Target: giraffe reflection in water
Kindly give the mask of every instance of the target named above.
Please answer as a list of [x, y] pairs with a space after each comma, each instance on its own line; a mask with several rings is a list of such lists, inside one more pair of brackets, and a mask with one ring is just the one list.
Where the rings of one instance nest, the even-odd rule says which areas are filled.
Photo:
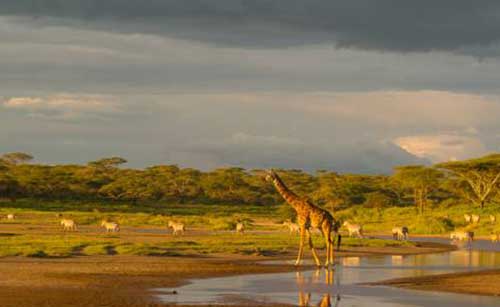
[[[311, 302], [311, 293], [303, 290], [305, 284], [313, 284], [321, 282], [321, 270], [317, 269], [313, 274], [308, 281], [304, 276], [302, 272], [296, 272], [296, 282], [299, 289], [298, 298], [298, 307], [312, 307]], [[330, 293], [325, 293], [322, 297], [318, 304], [313, 306], [322, 307], [339, 307], [339, 303], [341, 298], [339, 294], [334, 296], [334, 305], [332, 305], [332, 298]], [[324, 282], [328, 285], [334, 285], [335, 270], [325, 269], [325, 278]]]

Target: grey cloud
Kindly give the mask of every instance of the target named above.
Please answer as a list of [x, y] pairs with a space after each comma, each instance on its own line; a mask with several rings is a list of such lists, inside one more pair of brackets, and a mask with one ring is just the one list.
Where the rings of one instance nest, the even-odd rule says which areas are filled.
[[35, 22], [65, 24], [80, 27], [94, 27], [111, 31], [162, 35], [202, 41], [219, 44], [259, 47], [275, 47], [322, 43], [333, 43], [339, 47], [351, 47], [374, 50], [415, 51], [444, 50], [484, 56], [498, 56], [498, 48], [492, 48], [500, 39], [500, 3], [495, 0], [474, 1], [464, 0], [419, 1], [383, 0], [352, 0], [348, 1], [330, 0], [201, 0], [194, 1], [176, 0], [154, 0], [150, 1], [136, 0], [69, 0], [63, 1], [41, 0], [3, 1], [0, 5], [0, 15], [28, 16]]
[[441, 142], [443, 144], [441, 145], [450, 146], [460, 146], [465, 144], [465, 141], [461, 139], [457, 139], [453, 140], [445, 140]]
[[207, 165], [219, 165], [242, 166], [249, 168], [265, 168], [269, 167], [292, 168], [300, 168], [310, 172], [321, 169], [328, 169], [343, 172], [378, 173], [386, 173], [391, 171], [395, 166], [405, 164], [429, 164], [428, 160], [418, 158], [390, 143], [374, 142], [359, 142], [354, 144], [331, 142], [327, 138], [324, 143], [319, 143], [317, 139], [299, 142], [295, 142], [275, 136], [252, 136], [246, 135], [247, 142], [234, 142], [234, 138], [207, 141], [185, 146], [184, 153], [205, 157], [202, 161], [212, 161]]
[[[266, 167], [302, 168], [311, 171], [318, 169], [331, 169], [344, 172], [388, 173], [395, 165], [414, 163], [428, 163], [425, 159], [415, 157], [420, 151], [421, 145], [430, 146], [424, 158], [447, 155], [468, 157], [480, 154], [487, 150], [499, 149], [498, 124], [493, 117], [484, 119], [485, 111], [496, 115], [494, 101], [487, 109], [471, 96], [471, 108], [454, 108], [455, 113], [466, 113], [473, 118], [451, 115], [438, 111], [443, 107], [438, 105], [427, 111], [441, 114], [438, 122], [429, 119], [426, 112], [414, 112], [419, 103], [406, 103], [407, 114], [412, 114], [412, 120], [392, 122], [387, 119], [400, 117], [392, 104], [386, 105], [377, 98], [381, 93], [366, 97], [355, 96], [372, 104], [354, 108], [355, 116], [349, 116], [353, 100], [335, 101], [336, 95], [320, 94], [301, 95], [264, 93], [259, 95], [238, 93], [228, 94], [201, 93], [197, 94], [145, 95], [125, 95], [117, 97], [121, 109], [128, 113], [112, 115], [107, 121], [51, 121], [0, 111], [0, 143], [2, 151], [30, 151], [43, 162], [86, 162], [103, 156], [120, 155], [128, 159], [131, 167], [141, 167], [162, 163], [172, 163], [205, 169], [227, 165], [243, 166], [247, 168]], [[440, 137], [440, 131], [453, 129], [458, 126], [477, 131], [477, 135], [466, 137], [468, 146], [464, 149], [441, 145], [442, 141], [450, 143], [450, 137]], [[338, 106], [344, 113], [321, 109], [305, 110], [307, 105], [297, 105], [302, 101], [328, 103]], [[484, 149], [477, 146], [483, 142], [484, 128], [481, 124], [485, 124], [491, 136]], [[452, 141], [463, 138], [464, 131], [457, 131], [456, 135], [450, 132]], [[394, 140], [407, 136], [402, 144], [408, 146], [397, 146]], [[373, 118], [374, 113], [383, 114], [383, 118]], [[397, 93], [386, 93], [393, 97]], [[488, 128], [496, 122], [494, 129]]]
[[112, 94], [135, 93], [163, 93], [167, 91], [201, 92], [210, 91], [287, 91], [292, 92], [329, 91], [361, 91], [395, 89], [427, 89], [498, 93], [500, 81], [500, 61], [493, 59], [482, 61], [469, 57], [435, 52], [401, 55], [393, 53], [380, 53], [355, 50], [333, 50], [326, 46], [312, 46], [282, 50], [268, 49], [215, 48], [209, 45], [172, 39], [141, 35], [119, 35], [112, 33], [80, 30], [62, 27], [41, 28], [35, 31], [8, 18], [0, 18], [0, 68], [0, 92], [6, 96], [47, 95], [59, 92], [80, 92]]
[[[120, 97], [122, 108], [129, 108], [132, 115], [124, 118], [122, 114], [111, 117], [105, 121], [76, 120], [72, 121], [50, 121], [40, 118], [28, 118], [22, 114], [15, 114], [11, 112], [0, 112], [0, 144], [3, 151], [21, 150], [33, 153], [40, 161], [53, 163], [62, 162], [86, 162], [102, 156], [119, 155], [128, 159], [131, 167], [141, 167], [162, 163], [172, 163], [205, 169], [227, 165], [236, 165], [248, 168], [269, 167], [303, 168], [312, 171], [319, 168], [350, 172], [368, 172], [372, 173], [389, 172], [394, 165], [421, 161], [388, 142], [379, 142], [380, 134], [364, 135], [368, 124], [350, 123], [334, 116], [325, 119], [288, 108], [286, 113], [279, 112], [285, 107], [280, 103], [275, 105], [236, 94], [228, 96], [205, 95], [174, 95], [161, 97], [151, 96]], [[141, 107], [151, 111], [146, 112], [132, 108], [131, 101], [142, 101]], [[275, 96], [267, 98], [277, 100]]]

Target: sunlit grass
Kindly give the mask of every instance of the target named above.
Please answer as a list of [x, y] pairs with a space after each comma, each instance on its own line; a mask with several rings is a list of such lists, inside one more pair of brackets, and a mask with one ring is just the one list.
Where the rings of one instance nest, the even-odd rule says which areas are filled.
[[[277, 255], [295, 252], [299, 243], [298, 235], [289, 235], [283, 227], [279, 224], [283, 219], [276, 207], [224, 205], [165, 205], [151, 204], [138, 207], [131, 204], [40, 202], [25, 200], [14, 203], [0, 203], [0, 224], [4, 224], [8, 233], [0, 234], [0, 256], [63, 257], [82, 255], [144, 255], [151, 256], [184, 255], [235, 254]], [[435, 206], [427, 210], [423, 216], [418, 215], [413, 207], [393, 207], [380, 210], [358, 206], [334, 213], [336, 219], [347, 220], [363, 224], [365, 233], [389, 233], [394, 226], [409, 226], [410, 234], [447, 234], [455, 228], [472, 230], [478, 235], [487, 235], [493, 232], [500, 232], [500, 223], [492, 224], [488, 218], [489, 214], [494, 214], [500, 219], [500, 212], [492, 206], [481, 211], [466, 205], [458, 205], [449, 206]], [[389, 240], [344, 238], [342, 246], [364, 246], [377, 248], [391, 246], [408, 246], [414, 243]], [[78, 232], [63, 233], [59, 225], [59, 213], [76, 221], [81, 227]], [[170, 220], [186, 223], [187, 231], [185, 236], [175, 237], [167, 233], [166, 223]], [[123, 232], [108, 234], [97, 228], [103, 218], [120, 223]], [[479, 213], [482, 218], [478, 225], [467, 225], [462, 217], [464, 213]], [[242, 235], [233, 233], [237, 221], [244, 222], [249, 232]], [[324, 241], [319, 234], [314, 234], [314, 243], [319, 249], [324, 249]], [[7, 213], [14, 213], [17, 218], [12, 221], [5, 219]]]
[[[299, 242], [298, 237], [283, 233], [269, 234], [246, 234], [242, 235], [230, 233], [222, 233], [203, 235], [189, 235], [176, 237], [167, 235], [153, 242], [139, 242], [130, 238], [126, 235], [120, 236], [109, 236], [105, 235], [70, 233], [72, 234], [20, 235], [5, 237], [0, 237], [0, 256], [57, 257], [66, 257], [78, 255], [131, 255], [162, 256], [207, 254], [239, 254], [246, 255], [250, 254], [261, 255], [283, 254], [290, 251], [295, 251]], [[388, 240], [347, 238], [343, 242], [342, 246], [366, 246], [373, 247], [396, 246], [411, 246], [413, 243]], [[317, 234], [314, 238], [315, 245], [320, 249], [324, 248], [324, 240]]]
[[[393, 207], [379, 210], [371, 208], [364, 208], [360, 206], [351, 208], [338, 212], [337, 216], [344, 220], [349, 220], [363, 224], [365, 231], [370, 232], [389, 233], [393, 226], [408, 226], [411, 234], [446, 234], [455, 229], [465, 229], [474, 231], [476, 235], [487, 235], [493, 232], [500, 232], [500, 208], [493, 206], [489, 206], [482, 211], [469, 205], [463, 204], [458, 204], [451, 206], [436, 206], [427, 209], [422, 216], [417, 214], [415, 208], [411, 207]], [[467, 224], [464, 219], [464, 213], [472, 213], [477, 214], [482, 218], [478, 224]], [[499, 220], [497, 223], [491, 223], [489, 219], [490, 214], [496, 215]]]

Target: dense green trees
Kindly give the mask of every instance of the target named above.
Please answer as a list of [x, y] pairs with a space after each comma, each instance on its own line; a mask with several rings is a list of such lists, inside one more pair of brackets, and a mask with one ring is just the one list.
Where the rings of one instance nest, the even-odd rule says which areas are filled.
[[[264, 205], [284, 203], [282, 199], [270, 184], [264, 181], [261, 170], [247, 170], [234, 167], [222, 168], [207, 172], [189, 168], [181, 168], [175, 165], [160, 165], [142, 169], [132, 169], [123, 167], [127, 160], [119, 157], [106, 158], [91, 162], [86, 165], [52, 165], [30, 164], [32, 156], [24, 153], [13, 153], [0, 156], [0, 198], [14, 200], [21, 197], [55, 199], [109, 200], [114, 201], [180, 203], [195, 203], [260, 204]], [[319, 171], [314, 175], [298, 170], [279, 170], [283, 180], [298, 194], [309, 198], [319, 205], [332, 210], [336, 210], [357, 205], [376, 208], [381, 208], [395, 205], [404, 206], [415, 205], [421, 213], [433, 203], [448, 199], [471, 202], [480, 207], [499, 199], [500, 171], [500, 155], [491, 155], [480, 159], [443, 163], [434, 167], [418, 166], [403, 166], [396, 168], [393, 176], [373, 175], [341, 174], [329, 171]]]

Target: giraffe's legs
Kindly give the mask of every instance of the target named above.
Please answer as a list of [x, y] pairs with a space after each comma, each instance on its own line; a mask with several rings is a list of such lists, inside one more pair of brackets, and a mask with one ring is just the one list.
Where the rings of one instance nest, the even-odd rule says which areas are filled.
[[306, 230], [305, 226], [301, 226], [300, 233], [300, 242], [298, 256], [296, 261], [295, 264], [297, 266], [301, 264], [301, 262], [303, 255], [304, 246], [306, 234]]
[[331, 255], [331, 244], [329, 235], [328, 231], [324, 228], [323, 229], [323, 236], [325, 240], [326, 252], [326, 257], [325, 266], [327, 269], [329, 265], [331, 260], [330, 257], [331, 259], [330, 253]]
[[334, 270], [326, 269], [325, 276], [325, 283], [328, 285], [333, 285], [334, 283], [334, 276], [335, 272]]
[[305, 294], [303, 291], [299, 291], [299, 307], [309, 307], [310, 298], [311, 294], [309, 293]]
[[331, 299], [330, 294], [324, 294], [318, 306], [321, 307], [331, 307]]
[[320, 267], [321, 265], [319, 258], [314, 248], [312, 240], [312, 237], [309, 229], [307, 229], [307, 234], [309, 247], [311, 250], [314, 260], [316, 264], [316, 266]]
[[332, 264], [332, 266], [335, 262], [334, 261], [334, 251], [335, 235], [332, 239], [331, 233], [329, 234], [330, 238], [330, 256], [329, 254], [330, 260], [330, 264]]
[[322, 228], [322, 231], [325, 242], [326, 248], [326, 256], [325, 267], [328, 268], [330, 264], [334, 264], [333, 257], [333, 247], [334, 249], [333, 243], [331, 237], [331, 228], [328, 224], [324, 224]]

